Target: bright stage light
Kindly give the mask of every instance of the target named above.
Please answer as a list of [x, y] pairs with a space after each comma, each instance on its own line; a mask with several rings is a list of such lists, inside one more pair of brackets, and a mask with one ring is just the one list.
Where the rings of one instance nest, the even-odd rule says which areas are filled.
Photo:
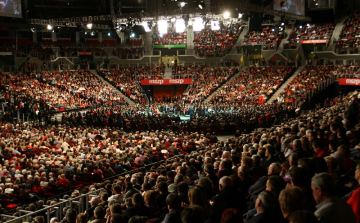
[[200, 31], [204, 29], [204, 25], [203, 20], [202, 18], [195, 18], [195, 20], [193, 24], [193, 30], [196, 31]]
[[198, 5], [198, 6], [200, 9], [204, 9], [205, 8], [205, 4], [204, 1], [201, 1]]
[[158, 30], [160, 34], [167, 34], [168, 30], [168, 22], [165, 20], [160, 20], [157, 22], [158, 26]]
[[177, 33], [182, 33], [184, 32], [186, 28], [184, 19], [177, 19], [175, 24], [176, 32]]
[[211, 21], [211, 30], [216, 31], [216, 30], [220, 30], [220, 26], [219, 21]]
[[88, 29], [92, 29], [93, 24], [91, 23], [89, 23], [86, 25]]
[[149, 26], [149, 23], [147, 22], [142, 22], [141, 24], [144, 28], [145, 32], [151, 32], [151, 30]]
[[53, 28], [52, 25], [48, 24], [50, 25], [47, 25], [47, 29], [50, 30], [54, 29]]
[[227, 10], [225, 13], [224, 11], [223, 17], [224, 19], [228, 19], [230, 16], [230, 14]]
[[193, 25], [193, 21], [189, 20], [188, 23], [188, 25], [192, 26]]
[[170, 20], [171, 22], [175, 22], [176, 20], [176, 18], [171, 18]]
[[242, 18], [243, 17], [243, 13], [239, 13], [238, 16], [238, 18]]

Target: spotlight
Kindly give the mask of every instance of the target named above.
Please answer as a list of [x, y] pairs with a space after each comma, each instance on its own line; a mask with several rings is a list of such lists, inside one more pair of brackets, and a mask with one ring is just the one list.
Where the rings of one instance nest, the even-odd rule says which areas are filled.
[[311, 24], [307, 23], [307, 27], [310, 27], [310, 25]]
[[91, 36], [95, 36], [96, 34], [95, 30], [94, 32], [93, 30], [90, 34]]
[[37, 28], [31, 28], [31, 32], [33, 32], [33, 33], [37, 31]]
[[276, 31], [274, 30], [276, 29], [272, 29], [272, 32]]
[[281, 26], [284, 26], [284, 22], [283, 23], [282, 21]]
[[204, 9], [205, 8], [205, 4], [204, 1], [201, 1], [198, 5], [198, 6], [200, 9]]
[[301, 25], [298, 27], [301, 29], [304, 27]]
[[111, 33], [109, 31], [108, 34], [109, 38], [111, 35]]
[[93, 24], [91, 23], [89, 23], [85, 26], [89, 29], [92, 29]]
[[88, 34], [86, 30], [84, 34], [87, 35]]
[[171, 22], [175, 22], [176, 20], [176, 18], [171, 18], [170, 20]]
[[243, 14], [241, 13], [239, 13], [238, 16], [239, 19], [243, 17]]
[[230, 14], [227, 10], [225, 13], [224, 11], [223, 17], [224, 19], [228, 19], [230, 16]]
[[185, 2], [181, 2], [178, 4], [180, 8], [184, 7], [187, 3]]
[[48, 24], [50, 25], [47, 25], [47, 29], [50, 30], [54, 29], [53, 28], [52, 25]]
[[134, 38], [135, 37], [135, 33], [131, 33], [131, 37]]
[[189, 24], [190, 26], [194, 24], [193, 23], [190, 19], [188, 22], [188, 26]]

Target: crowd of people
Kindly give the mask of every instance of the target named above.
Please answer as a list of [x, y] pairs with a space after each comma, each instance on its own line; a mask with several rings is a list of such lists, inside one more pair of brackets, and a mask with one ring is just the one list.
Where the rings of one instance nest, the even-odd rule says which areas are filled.
[[293, 103], [299, 105], [303, 104], [311, 95], [312, 90], [315, 90], [325, 83], [330, 82], [332, 78], [337, 77], [335, 78], [341, 77], [345, 75], [353, 75], [359, 73], [359, 67], [350, 65], [327, 65], [325, 66], [306, 66], [286, 87], [277, 97], [277, 102], [282, 103]]
[[237, 23], [229, 26], [220, 25], [220, 30], [212, 30], [210, 26], [206, 26], [202, 31], [194, 33], [194, 49], [197, 55], [201, 57], [210, 57], [214, 56], [221, 57], [228, 53], [236, 43], [243, 29], [244, 28]]
[[323, 24], [307, 24], [306, 26], [300, 25], [296, 26], [292, 32], [291, 32], [289, 37], [287, 41], [284, 45], [285, 50], [286, 49], [293, 49], [298, 47], [302, 40], [326, 40], [330, 41], [331, 38], [335, 27], [333, 23], [327, 23]]
[[[180, 131], [189, 132], [199, 131], [231, 134], [237, 130], [249, 131], [258, 127], [265, 127], [275, 123], [279, 124], [283, 118], [296, 117], [295, 108], [290, 106], [265, 105], [245, 104], [237, 107], [236, 104], [226, 103], [221, 104], [217, 103], [201, 103], [187, 104], [180, 100], [179, 102], [161, 103], [156, 102], [149, 104], [144, 103], [131, 106], [112, 106], [90, 110], [84, 114], [80, 114], [76, 112], [65, 114], [58, 120], [49, 118], [43, 122], [47, 125], [56, 125], [62, 122], [71, 127], [79, 127], [86, 123], [87, 126], [120, 128], [127, 132], [132, 131], [138, 131], [171, 130], [175, 129]], [[180, 116], [189, 116], [190, 120], [186, 122], [182, 122]]]
[[358, 51], [360, 38], [359, 39], [360, 31], [359, 25], [360, 23], [360, 15], [359, 13], [355, 13], [353, 14], [352, 14], [345, 20], [344, 25], [339, 36], [339, 39], [334, 41], [334, 44], [336, 44], [336, 52], [342, 54], [357, 54], [360, 52]]
[[200, 102], [204, 100], [231, 77], [239, 71], [236, 67], [222, 67], [218, 66], [212, 67], [204, 65], [194, 65], [192, 66], [185, 66], [179, 70], [181, 74], [182, 73], [191, 74], [193, 80], [188, 89], [183, 95], [183, 99], [190, 102], [190, 103], [195, 102]]
[[160, 34], [157, 28], [153, 32], [152, 39], [153, 45], [186, 45], [186, 36], [187, 36], [186, 32], [178, 33], [177, 34], [176, 30], [174, 26], [169, 26], [168, 29], [168, 33], [166, 34]]
[[249, 102], [257, 104], [257, 103], [261, 104], [265, 103], [270, 96], [285, 82], [287, 78], [291, 76], [295, 69], [294, 67], [250, 67], [241, 72], [237, 77], [230, 81], [215, 94], [211, 99], [212, 101], [217, 102]]
[[[74, 222], [198, 222], [255, 222], [344, 222], [354, 223], [359, 221], [359, 196], [360, 166], [355, 162], [359, 157], [359, 140], [360, 136], [358, 91], [332, 99], [334, 103], [299, 118], [288, 118], [278, 127], [249, 134], [236, 133], [234, 137], [221, 142], [215, 134], [198, 132], [187, 132], [177, 128], [177, 123], [167, 119], [162, 119], [172, 126], [167, 130], [155, 130], [127, 133], [120, 129], [108, 127], [70, 126], [64, 117], [63, 123], [53, 127], [41, 127], [26, 123], [11, 124], [6, 122], [2, 124], [0, 187], [1, 205], [16, 208], [15, 216], [21, 216], [20, 210], [34, 211], [43, 209], [45, 204], [56, 205], [59, 201], [59, 196], [46, 199], [62, 192], [68, 191], [67, 195], [60, 195], [64, 199], [73, 198], [85, 193], [104, 188], [91, 199], [87, 210], [78, 214], [75, 204], [62, 210], [51, 208], [49, 218], [45, 211], [32, 216], [31, 221], [36, 223], [65, 221], [70, 223]], [[117, 177], [116, 175], [127, 170], [132, 171]]]
[[1, 99], [5, 120], [11, 120], [11, 118], [18, 117], [18, 112], [22, 114], [30, 114], [32, 118], [39, 119], [44, 114], [89, 107], [111, 105], [124, 103], [123, 99], [114, 90], [104, 83], [95, 75], [88, 71], [82, 70], [70, 71], [54, 72], [42, 71], [22, 73], [23, 72], [2, 73], [0, 86], [1, 90]]
[[144, 52], [144, 48], [142, 47], [128, 47], [130, 48], [122, 47], [114, 47], [112, 54], [115, 56], [116, 56], [121, 59], [139, 59], [143, 56]]
[[139, 83], [142, 79], [162, 79], [164, 75], [165, 68], [163, 64], [160, 66], [146, 66], [128, 67], [124, 67], [120, 69], [104, 70], [97, 70], [98, 74], [101, 76], [133, 101], [137, 103], [146, 103], [146, 99], [147, 97], [144, 93]]
[[[209, 67], [204, 65], [174, 66], [172, 70], [174, 76], [194, 79], [182, 96], [170, 98], [166, 101], [148, 100], [139, 82], [145, 79], [160, 79], [164, 77], [165, 66], [139, 66], [97, 71], [112, 87], [87, 70], [65, 71], [60, 72], [40, 71], [0, 73], [0, 99], [3, 111], [0, 129], [0, 216], [2, 221], [34, 212], [26, 221], [33, 223], [241, 223], [289, 222], [294, 223], [360, 223], [360, 93], [356, 91], [325, 100], [323, 106], [300, 116], [298, 107], [310, 97], [312, 91], [338, 77], [359, 77], [360, 65], [346, 65], [306, 66], [277, 97], [277, 103], [264, 103], [296, 71], [293, 66], [249, 67], [238, 74], [238, 67], [233, 67], [221, 60], [222, 66]], [[231, 48], [239, 36], [241, 28], [237, 23], [219, 31], [205, 30], [195, 35], [196, 51], [201, 56], [221, 55]], [[312, 26], [296, 29], [289, 38], [289, 47], [293, 47], [303, 39], [330, 39], [335, 25], [327, 24], [319, 27]], [[274, 32], [270, 26], [259, 32], [251, 32], [245, 37], [244, 44], [267, 44], [274, 48], [280, 43], [283, 34]], [[141, 53], [142, 48], [114, 48], [114, 54], [122, 57]], [[180, 40], [171, 32], [162, 39], [156, 40], [158, 44], [181, 44]], [[346, 33], [354, 33], [358, 18], [357, 13], [346, 20]], [[34, 115], [35, 122], [12, 121], [19, 113]], [[136, 103], [129, 107], [114, 87]], [[68, 201], [63, 208], [53, 208], [64, 199]], [[234, 135], [224, 140], [216, 135], [224, 133]], [[204, 101], [219, 88], [209, 102]], [[189, 116], [185, 122], [179, 116]], [[73, 47], [74, 52], [83, 48]], [[51, 206], [48, 211], [43, 208]]]
[[269, 45], [270, 50], [271, 49], [277, 49], [277, 48], [281, 42], [284, 37], [284, 33], [281, 31], [275, 30], [275, 27], [269, 26], [268, 27], [264, 27], [261, 32], [259, 31], [249, 31], [245, 36], [243, 41], [243, 45]]

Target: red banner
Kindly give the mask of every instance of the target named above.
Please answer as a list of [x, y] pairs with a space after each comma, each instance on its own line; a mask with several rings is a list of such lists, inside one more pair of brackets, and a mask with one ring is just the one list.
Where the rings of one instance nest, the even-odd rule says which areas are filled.
[[326, 43], [329, 41], [327, 40], [323, 40], [325, 39], [321, 40], [302, 40], [301, 43], [304, 44], [313, 44]]
[[339, 85], [352, 85], [356, 86], [360, 85], [360, 78], [339, 78]]
[[183, 85], [190, 84], [192, 81], [192, 79], [190, 78], [186, 79], [151, 79], [141, 80], [141, 85]]
[[92, 55], [92, 52], [78, 52], [78, 55]]

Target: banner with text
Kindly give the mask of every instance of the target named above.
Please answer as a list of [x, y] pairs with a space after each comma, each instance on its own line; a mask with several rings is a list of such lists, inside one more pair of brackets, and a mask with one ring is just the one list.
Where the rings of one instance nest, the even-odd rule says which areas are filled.
[[78, 52], [78, 55], [92, 55], [92, 52]]
[[351, 85], [356, 86], [360, 85], [360, 78], [339, 78], [339, 85]]
[[302, 40], [301, 43], [304, 44], [315, 44], [326, 43], [329, 41], [327, 40], [321, 39], [323, 40]]
[[186, 79], [151, 79], [141, 80], [141, 85], [183, 85], [190, 84], [192, 81], [191, 77]]

